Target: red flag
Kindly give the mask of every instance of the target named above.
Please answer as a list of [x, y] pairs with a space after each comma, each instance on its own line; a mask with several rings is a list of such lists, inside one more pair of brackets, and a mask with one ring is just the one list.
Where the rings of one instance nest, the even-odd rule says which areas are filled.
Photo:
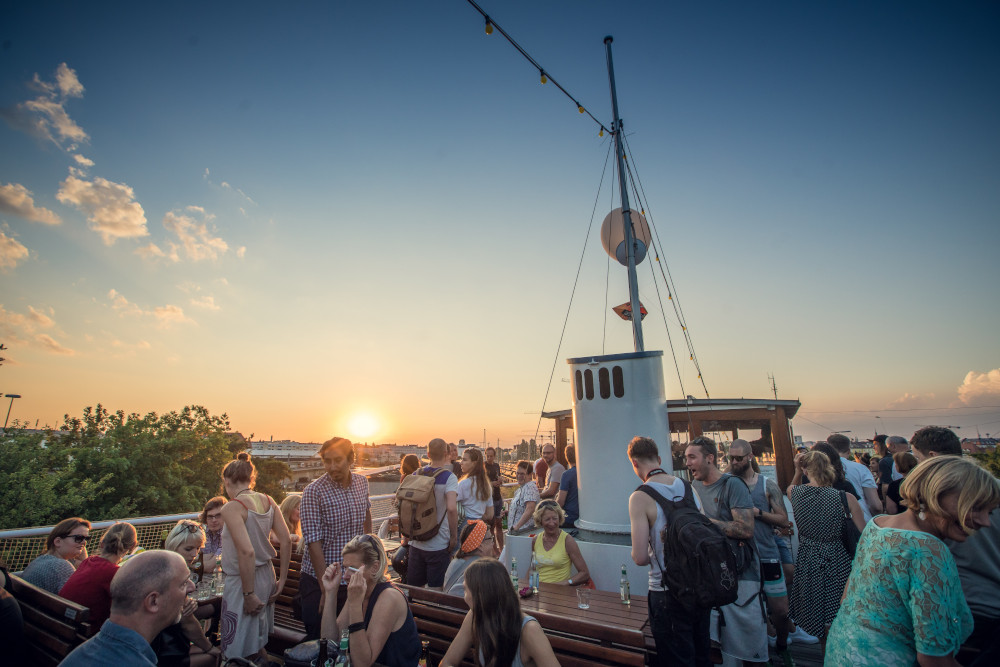
[[[624, 321], [631, 321], [632, 317], [631, 303], [627, 302], [613, 308], [613, 309]], [[643, 320], [648, 313], [640, 301], [640, 319]]]

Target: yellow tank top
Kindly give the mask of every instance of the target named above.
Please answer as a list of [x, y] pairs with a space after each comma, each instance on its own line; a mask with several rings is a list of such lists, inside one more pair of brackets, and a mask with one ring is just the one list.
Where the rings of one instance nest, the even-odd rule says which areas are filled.
[[570, 578], [572, 564], [565, 547], [567, 532], [560, 531], [559, 537], [551, 550], [546, 551], [543, 545], [544, 533], [539, 534], [535, 539], [534, 548], [535, 560], [539, 575], [539, 581], [547, 583], [556, 583], [564, 581]]

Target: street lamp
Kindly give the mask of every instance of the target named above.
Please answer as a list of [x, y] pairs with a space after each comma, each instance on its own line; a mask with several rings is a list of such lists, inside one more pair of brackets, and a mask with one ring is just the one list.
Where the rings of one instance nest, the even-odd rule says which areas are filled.
[[6, 397], [9, 397], [11, 399], [9, 405], [8, 412], [6, 416], [4, 427], [4, 434], [6, 431], [7, 426], [9, 419], [10, 413], [12, 408], [12, 404], [14, 399], [21, 398], [21, 395], [11, 394], [6, 394]]

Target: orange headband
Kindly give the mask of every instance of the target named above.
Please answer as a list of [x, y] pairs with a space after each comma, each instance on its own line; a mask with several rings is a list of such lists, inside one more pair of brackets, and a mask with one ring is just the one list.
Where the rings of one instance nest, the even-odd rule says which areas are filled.
[[488, 529], [486, 524], [480, 520], [470, 520], [466, 523], [474, 525], [473, 529], [462, 545], [461, 550], [465, 553], [470, 553], [480, 547], [486, 534]]

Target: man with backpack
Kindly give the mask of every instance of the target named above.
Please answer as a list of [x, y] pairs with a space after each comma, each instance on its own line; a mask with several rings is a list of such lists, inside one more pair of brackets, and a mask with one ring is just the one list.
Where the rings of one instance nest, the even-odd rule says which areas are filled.
[[668, 520], [680, 524], [680, 515], [685, 512], [703, 516], [700, 502], [688, 483], [666, 472], [662, 467], [656, 443], [650, 438], [634, 437], [628, 446], [628, 456], [635, 472], [643, 483], [629, 498], [629, 513], [631, 529], [632, 557], [636, 564], [650, 566], [648, 602], [650, 628], [656, 645], [656, 665], [670, 666], [677, 665], [704, 667], [711, 665], [709, 632], [710, 606], [690, 608], [685, 602], [690, 602], [690, 596], [679, 600], [676, 589], [665, 581], [667, 570], [682, 577], [691, 575], [671, 570], [677, 563], [666, 559], [671, 547], [681, 546], [668, 527]]
[[712, 439], [702, 436], [691, 441], [685, 452], [686, 465], [694, 480], [692, 484], [701, 501], [707, 516], [725, 533], [739, 557], [738, 574], [738, 596], [735, 602], [721, 607], [713, 612], [712, 637], [720, 642], [725, 665], [734, 660], [746, 664], [767, 663], [769, 659], [765, 613], [761, 590], [759, 561], [753, 548], [754, 532], [754, 506], [748, 487], [740, 478], [720, 472], [717, 466], [718, 448]]
[[417, 470], [404, 480], [397, 494], [399, 505], [399, 524], [401, 533], [408, 538], [409, 552], [406, 581], [409, 585], [441, 588], [452, 552], [456, 549], [458, 532], [457, 519], [457, 501], [458, 481], [451, 469], [448, 443], [437, 437], [428, 444], [429, 465]]

